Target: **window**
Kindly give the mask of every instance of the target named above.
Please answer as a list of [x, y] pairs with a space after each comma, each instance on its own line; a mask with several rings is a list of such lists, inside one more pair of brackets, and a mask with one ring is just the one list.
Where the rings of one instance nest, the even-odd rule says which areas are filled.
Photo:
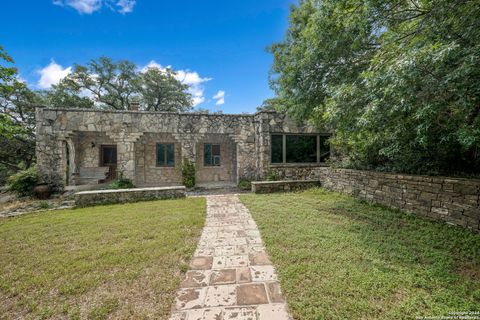
[[101, 166], [105, 166], [116, 165], [117, 163], [117, 146], [115, 145], [101, 145]]
[[157, 156], [156, 161], [156, 166], [159, 167], [173, 167], [175, 164], [175, 159], [174, 144], [172, 143], [158, 143], [156, 146], [156, 152]]
[[283, 135], [272, 135], [271, 148], [271, 162], [274, 163], [283, 163]]
[[313, 163], [317, 162], [317, 136], [309, 135], [286, 135], [286, 163]]
[[328, 160], [330, 156], [330, 145], [328, 141], [328, 139], [331, 137], [329, 136], [320, 136], [320, 162], [326, 162], [326, 160]]
[[204, 165], [207, 166], [220, 166], [220, 145], [218, 144], [213, 144], [208, 143], [204, 144]]
[[271, 136], [271, 164], [298, 163], [324, 163], [329, 158], [330, 152], [330, 146], [328, 142], [329, 136], [325, 135], [309, 135], [287, 134], [275, 134]]

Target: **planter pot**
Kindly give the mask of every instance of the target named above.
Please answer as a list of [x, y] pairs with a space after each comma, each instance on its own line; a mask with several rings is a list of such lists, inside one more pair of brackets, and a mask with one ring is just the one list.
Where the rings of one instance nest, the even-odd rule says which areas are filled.
[[50, 186], [46, 184], [40, 184], [36, 186], [35, 186], [33, 190], [33, 194], [35, 198], [43, 200], [50, 198], [51, 192]]

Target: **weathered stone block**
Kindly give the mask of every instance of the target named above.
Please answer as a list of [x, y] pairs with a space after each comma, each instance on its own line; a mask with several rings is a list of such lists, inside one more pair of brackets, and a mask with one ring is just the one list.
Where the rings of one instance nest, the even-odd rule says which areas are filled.
[[306, 189], [317, 186], [320, 186], [320, 180], [285, 180], [283, 181], [260, 181], [252, 182], [252, 192], [257, 193], [268, 193], [285, 191]]
[[75, 202], [76, 206], [81, 207], [99, 204], [109, 204], [153, 200], [165, 199], [182, 198], [186, 196], [186, 188], [183, 186], [176, 187], [145, 188], [131, 189], [105, 190], [86, 191], [75, 193]]

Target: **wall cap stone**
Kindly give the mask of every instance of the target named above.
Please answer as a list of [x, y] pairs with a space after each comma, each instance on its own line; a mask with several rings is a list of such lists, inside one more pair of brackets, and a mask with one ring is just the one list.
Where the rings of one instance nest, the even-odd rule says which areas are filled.
[[439, 180], [450, 183], [465, 182], [480, 183], [480, 179], [476, 178], [461, 177], [449, 176], [435, 176], [423, 175], [409, 174], [397, 172], [387, 172], [368, 170], [364, 170], [344, 168], [340, 168], [328, 166], [320, 166], [318, 167], [326, 168], [337, 171], [342, 171], [346, 173], [360, 173], [368, 175], [374, 175], [384, 177], [388, 177], [396, 179], [400, 179], [415, 180], [421, 181], [424, 179], [429, 179], [436, 180], [435, 183]]
[[76, 112], [83, 113], [81, 112], [98, 113], [105, 113], [128, 114], [141, 114], [174, 115], [199, 116], [222, 117], [220, 116], [231, 117], [246, 117], [250, 118], [254, 116], [259, 113], [243, 114], [204, 113], [200, 112], [176, 112], [154, 111], [141, 111], [119, 110], [100, 110], [96, 109], [74, 108], [52, 108], [37, 106], [36, 108], [41, 110], [45, 112], [49, 111], [54, 112], [70, 112], [74, 113]]
[[251, 184], [254, 185], [277, 185], [286, 184], [305, 183], [319, 183], [320, 181], [321, 180], [312, 179], [310, 180], [289, 180], [269, 181], [252, 181]]
[[172, 191], [170, 190], [186, 191], [186, 187], [184, 186], [173, 186], [169, 187], [160, 187], [142, 188], [120, 189], [97, 190], [89, 191], [83, 191], [75, 193], [75, 195], [85, 195], [100, 194], [119, 193], [123, 193], [128, 192], [133, 193], [137, 192], [154, 191]]

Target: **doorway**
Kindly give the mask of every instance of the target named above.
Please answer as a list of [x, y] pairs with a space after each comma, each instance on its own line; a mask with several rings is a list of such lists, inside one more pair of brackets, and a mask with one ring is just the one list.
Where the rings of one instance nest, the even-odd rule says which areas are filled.
[[117, 178], [117, 146], [115, 145], [101, 145], [100, 164], [100, 166], [105, 167], [109, 167], [109, 172], [107, 178], [108, 181], [113, 180]]

